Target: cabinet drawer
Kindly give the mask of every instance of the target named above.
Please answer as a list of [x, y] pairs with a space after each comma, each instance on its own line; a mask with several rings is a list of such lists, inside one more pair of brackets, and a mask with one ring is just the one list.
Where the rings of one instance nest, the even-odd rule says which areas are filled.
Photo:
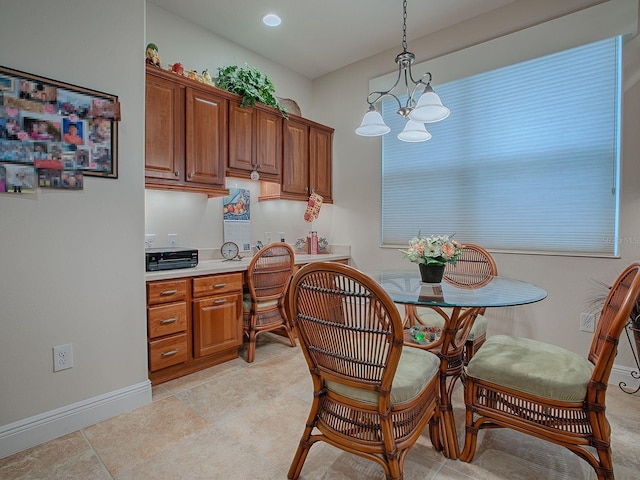
[[162, 303], [166, 303], [180, 301], [186, 299], [187, 289], [187, 279], [181, 279], [179, 280], [172, 280], [147, 283], [147, 303], [150, 305]]
[[187, 309], [186, 302], [179, 302], [179, 303], [149, 307], [148, 310], [148, 328], [149, 338], [154, 338], [176, 333], [185, 331], [187, 323]]
[[193, 278], [193, 297], [200, 297], [225, 293], [232, 292], [242, 291], [243, 273], [233, 273], [229, 274], [223, 274], [200, 277]]
[[150, 342], [149, 347], [149, 363], [150, 371], [154, 371], [187, 361], [187, 335], [184, 333], [164, 339]]

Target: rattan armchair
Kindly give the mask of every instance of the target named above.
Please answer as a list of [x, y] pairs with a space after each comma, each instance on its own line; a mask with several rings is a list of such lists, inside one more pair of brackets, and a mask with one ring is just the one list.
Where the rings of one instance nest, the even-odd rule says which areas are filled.
[[436, 449], [441, 449], [438, 428], [438, 372], [440, 361], [434, 354], [419, 349], [403, 348], [403, 324], [399, 313], [390, 297], [376, 282], [352, 267], [332, 262], [314, 262], [302, 268], [293, 278], [287, 300], [289, 315], [294, 325], [313, 380], [313, 402], [304, 431], [288, 474], [288, 479], [298, 479], [312, 444], [323, 441], [342, 450], [377, 462], [384, 470], [387, 479], [402, 479], [405, 456], [429, 423], [432, 443]]
[[523, 338], [500, 335], [490, 337], [473, 358], [463, 372], [464, 395], [466, 407], [466, 426], [465, 445], [459, 459], [468, 462], [472, 461], [475, 454], [478, 431], [483, 428], [503, 427], [516, 430], [567, 448], [589, 463], [595, 471], [599, 480], [613, 480], [614, 476], [610, 443], [611, 431], [605, 412], [605, 401], [608, 381], [617, 350], [618, 339], [640, 295], [640, 261], [627, 267], [614, 283], [604, 304], [587, 358], [553, 345]]
[[[488, 251], [476, 244], [465, 244], [455, 264], [449, 263], [445, 264], [444, 281], [460, 287], [474, 288], [484, 285], [490, 281], [492, 277], [498, 274], [496, 263]], [[463, 360], [465, 364], [471, 359], [476, 351], [486, 340], [487, 321], [484, 317], [485, 308], [477, 309], [477, 317], [468, 319], [474, 323], [470, 326], [463, 347]], [[436, 310], [426, 307], [417, 307], [413, 305], [405, 305], [405, 324], [409, 327], [418, 324], [443, 328], [444, 323], [442, 315]], [[466, 333], [464, 326], [460, 331]]]
[[247, 280], [243, 300], [243, 331], [248, 340], [247, 353], [247, 362], [253, 362], [255, 357], [256, 341], [258, 335], [265, 332], [281, 331], [285, 333], [290, 341], [291, 346], [295, 347], [296, 343], [290, 323], [287, 318], [284, 306], [285, 295], [292, 276], [295, 259], [295, 255], [291, 246], [285, 243], [272, 243], [257, 252], [249, 264], [246, 275]]

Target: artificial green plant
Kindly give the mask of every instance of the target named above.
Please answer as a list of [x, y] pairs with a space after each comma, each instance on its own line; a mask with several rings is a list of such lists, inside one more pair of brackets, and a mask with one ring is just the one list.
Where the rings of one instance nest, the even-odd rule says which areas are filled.
[[257, 68], [249, 67], [246, 63], [244, 67], [239, 67], [236, 65], [232, 65], [224, 67], [218, 67], [218, 75], [215, 81], [216, 86], [220, 88], [236, 94], [242, 97], [241, 106], [252, 106], [257, 102], [276, 108], [280, 111], [284, 118], [288, 118], [288, 114], [286, 110], [277, 100], [275, 93], [275, 87], [269, 78]]

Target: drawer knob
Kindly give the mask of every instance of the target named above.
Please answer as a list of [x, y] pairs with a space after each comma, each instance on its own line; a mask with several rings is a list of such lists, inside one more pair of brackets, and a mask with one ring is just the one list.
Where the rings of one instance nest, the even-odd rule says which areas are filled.
[[226, 286], [228, 284], [224, 283], [219, 283], [221, 284], [216, 284], [212, 285], [212, 288], [222, 288]]
[[161, 353], [161, 357], [166, 357], [174, 355], [178, 353], [179, 351], [179, 349], [175, 349], [167, 352], [163, 352]]
[[168, 290], [160, 292], [161, 297], [162, 296], [166, 296], [175, 294], [179, 291], [176, 289], [172, 289], [174, 290]]
[[178, 317], [171, 317], [173, 318], [169, 318], [161, 320], [159, 323], [163, 325], [165, 324], [169, 324], [174, 323], [178, 320]]

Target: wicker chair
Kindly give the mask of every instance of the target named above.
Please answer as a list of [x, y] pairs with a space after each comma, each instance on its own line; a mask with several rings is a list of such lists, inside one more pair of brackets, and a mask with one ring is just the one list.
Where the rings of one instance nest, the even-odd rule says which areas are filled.
[[291, 326], [287, 318], [284, 305], [286, 291], [292, 276], [295, 259], [295, 255], [291, 246], [285, 243], [273, 243], [258, 251], [252, 259], [247, 270], [247, 280], [243, 297], [243, 333], [248, 338], [247, 357], [247, 362], [252, 363], [255, 357], [256, 339], [258, 335], [265, 332], [282, 331], [287, 335], [293, 347], [296, 345]]
[[501, 335], [491, 336], [469, 363], [462, 375], [465, 389], [466, 419], [465, 445], [460, 460], [472, 462], [475, 452], [478, 431], [483, 428], [504, 427], [519, 431], [565, 447], [587, 461], [594, 469], [599, 480], [614, 480], [610, 441], [610, 426], [605, 415], [605, 400], [607, 384], [617, 350], [618, 340], [640, 293], [640, 261], [627, 267], [614, 283], [604, 304], [587, 358], [553, 345], [528, 339]]
[[[489, 282], [493, 276], [497, 276], [497, 266], [491, 255], [482, 247], [472, 244], [468, 244], [463, 247], [462, 252], [455, 264], [447, 263], [445, 267], [444, 280], [459, 287], [479, 287]], [[486, 339], [487, 319], [483, 316], [486, 309], [478, 309], [477, 315], [470, 329], [464, 345], [463, 360], [466, 365]], [[442, 315], [436, 310], [426, 307], [419, 308], [412, 305], [405, 305], [405, 322], [408, 327], [418, 324], [442, 328], [445, 324]]]
[[312, 407], [300, 442], [288, 474], [288, 479], [298, 479], [311, 445], [323, 441], [342, 450], [377, 462], [384, 470], [387, 479], [403, 479], [403, 461], [428, 423], [433, 445], [439, 451], [438, 372], [440, 361], [434, 354], [420, 349], [403, 348], [403, 325], [399, 312], [386, 292], [368, 276], [349, 266], [331, 262], [315, 262], [305, 266], [294, 275], [288, 295], [287, 306], [312, 376], [314, 393]]

